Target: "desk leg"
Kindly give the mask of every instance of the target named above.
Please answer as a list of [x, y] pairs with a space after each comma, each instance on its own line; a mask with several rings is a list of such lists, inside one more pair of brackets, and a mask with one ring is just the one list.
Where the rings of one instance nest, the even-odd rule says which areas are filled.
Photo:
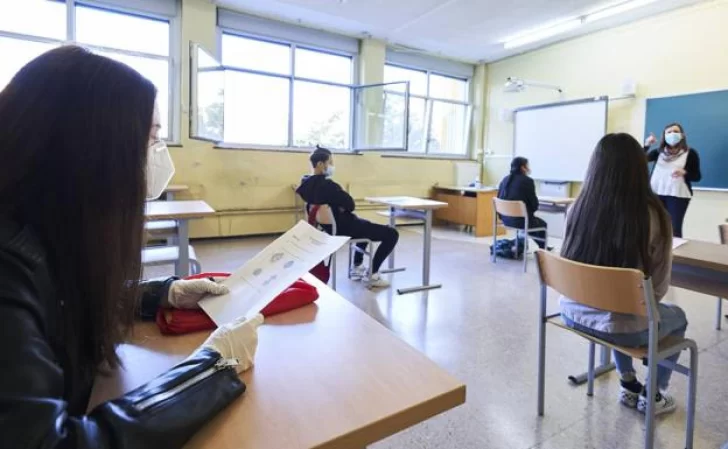
[[176, 265], [175, 274], [180, 277], [185, 277], [189, 275], [189, 268], [190, 264], [189, 253], [189, 220], [179, 220], [178, 223], [178, 239], [177, 237], [179, 256]]
[[[615, 365], [611, 361], [611, 354], [609, 349], [604, 346], [600, 346], [600, 365], [595, 368], [595, 378], [607, 373], [615, 369]], [[587, 382], [588, 378], [588, 373], [583, 373], [578, 375], [573, 375], [568, 377], [569, 381], [574, 385], [581, 385]]]
[[433, 210], [425, 210], [425, 222], [423, 242], [423, 257], [422, 286], [400, 289], [397, 290], [399, 294], [405, 294], [441, 288], [441, 284], [430, 285], [429, 281], [430, 275], [431, 249], [432, 226], [433, 216]]
[[[383, 270], [380, 269], [379, 274], [390, 274], [400, 272], [407, 270], [403, 267], [399, 268], [395, 268], [395, 254], [396, 248], [394, 248], [388, 257], [388, 268]], [[396, 225], [395, 208], [390, 206], [389, 211], [389, 226], [394, 229], [396, 229]], [[369, 250], [373, 252], [373, 248]]]

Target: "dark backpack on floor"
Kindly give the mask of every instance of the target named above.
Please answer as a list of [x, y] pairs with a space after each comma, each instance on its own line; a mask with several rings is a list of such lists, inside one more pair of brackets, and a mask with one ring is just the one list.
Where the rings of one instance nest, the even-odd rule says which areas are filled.
[[495, 247], [491, 244], [490, 251], [492, 256], [494, 249], [497, 257], [506, 259], [517, 260], [522, 260], [525, 247], [525, 242], [523, 238], [519, 237], [515, 239], [499, 239], [496, 243]]

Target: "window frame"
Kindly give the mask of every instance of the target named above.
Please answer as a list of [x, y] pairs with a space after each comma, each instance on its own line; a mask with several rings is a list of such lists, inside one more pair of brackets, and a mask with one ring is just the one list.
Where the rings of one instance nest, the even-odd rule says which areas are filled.
[[[473, 93], [472, 84], [472, 77], [465, 77], [451, 74], [438, 70], [434, 70], [426, 68], [385, 61], [384, 70], [389, 66], [395, 68], [424, 73], [426, 74], [426, 90], [425, 95], [410, 92], [410, 98], [421, 99], [425, 101], [425, 139], [424, 152], [413, 151], [408, 143], [407, 155], [425, 157], [431, 156], [439, 158], [445, 157], [469, 159], [471, 151], [470, 146], [470, 139], [472, 123], [472, 97]], [[465, 114], [466, 120], [464, 134], [464, 153], [432, 152], [428, 149], [432, 139], [432, 125], [433, 103], [435, 102], [457, 105], [466, 107]], [[431, 96], [431, 75], [435, 75], [454, 79], [466, 82], [467, 101], [455, 100]]]
[[[296, 146], [294, 136], [294, 87], [296, 81], [306, 82], [335, 87], [346, 88], [350, 89], [348, 148], [331, 148], [334, 152], [349, 153], [354, 144], [354, 125], [353, 121], [354, 107], [354, 94], [353, 89], [357, 75], [358, 54], [349, 52], [296, 42], [291, 40], [274, 38], [246, 32], [242, 30], [217, 25], [217, 42], [219, 50], [219, 59], [222, 63], [222, 69], [230, 71], [285, 79], [289, 81], [288, 102], [287, 143], [285, 146], [221, 141], [218, 146], [223, 148], [272, 150], [287, 151], [309, 151], [314, 147]], [[225, 64], [222, 57], [223, 53], [223, 38], [226, 34], [230, 36], [289, 47], [290, 71], [287, 75], [278, 73], [246, 68], [238, 66]], [[307, 50], [330, 55], [349, 58], [351, 65], [351, 79], [349, 84], [296, 76], [296, 49]]]
[[[51, 44], [64, 45], [78, 45], [91, 50], [95, 50], [135, 57], [167, 61], [168, 65], [168, 125], [166, 141], [173, 146], [181, 142], [181, 68], [179, 60], [181, 36], [179, 10], [174, 17], [89, 0], [50, 0], [64, 4], [66, 12], [66, 36], [63, 40], [1, 30], [0, 37]], [[155, 20], [168, 23], [170, 35], [168, 57], [154, 54], [100, 46], [87, 43], [81, 43], [76, 40], [76, 9], [79, 6], [150, 20]]]

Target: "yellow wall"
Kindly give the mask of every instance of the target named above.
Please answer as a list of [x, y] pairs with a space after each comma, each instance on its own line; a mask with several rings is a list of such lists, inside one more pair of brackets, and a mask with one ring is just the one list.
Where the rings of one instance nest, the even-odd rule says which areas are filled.
[[[623, 80], [630, 77], [638, 82], [637, 99], [614, 102], [610, 105], [608, 131], [613, 132], [629, 132], [640, 139], [644, 132], [645, 98], [724, 89], [728, 88], [728, 0], [717, 0], [659, 15], [652, 18], [609, 30], [603, 31], [489, 65], [488, 70], [488, 112], [486, 118], [486, 147], [498, 154], [511, 154], [513, 125], [501, 119], [500, 109], [559, 101], [558, 95], [553, 91], [534, 89], [518, 94], [502, 93], [502, 86], [508, 76], [560, 85], [566, 89], [566, 99], [576, 99], [602, 95], [619, 96]], [[685, 232], [687, 237], [708, 240], [717, 240], [717, 224], [728, 219], [728, 193], [716, 192], [697, 192], [686, 217]], [[504, 175], [508, 159], [486, 160], [487, 181], [495, 182]]]
[[[232, 150], [215, 149], [208, 143], [188, 139], [189, 110], [189, 41], [196, 41], [217, 54], [215, 6], [208, 0], [182, 0], [182, 42], [180, 59], [182, 63], [182, 148], [171, 148], [177, 170], [173, 183], [190, 185], [191, 189], [188, 193], [178, 195], [179, 199], [196, 198], [206, 201], [219, 212], [216, 217], [192, 222], [191, 233], [193, 237], [211, 237], [283, 232], [294, 224], [296, 207], [292, 188], [309, 169], [307, 152]], [[452, 161], [402, 158], [384, 158], [377, 154], [359, 155], [335, 155], [336, 180], [358, 200], [370, 195], [405, 195], [428, 196], [430, 187], [435, 183], [448, 184], [454, 183], [454, 165]], [[382, 65], [385, 46], [383, 42], [368, 40], [362, 44], [362, 56], [359, 64], [362, 83], [381, 82]], [[374, 218], [374, 214], [363, 205], [363, 216]]]

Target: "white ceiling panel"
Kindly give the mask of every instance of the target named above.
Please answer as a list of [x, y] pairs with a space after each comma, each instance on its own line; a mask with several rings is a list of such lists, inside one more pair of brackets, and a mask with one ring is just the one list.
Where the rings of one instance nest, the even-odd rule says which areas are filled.
[[626, 23], [666, 11], [707, 0], [660, 0], [646, 6], [605, 20], [587, 24], [569, 33], [513, 50], [504, 50], [501, 42], [504, 38], [552, 23], [581, 16], [591, 11], [616, 3], [620, 0], [215, 0], [222, 7], [321, 29], [359, 37], [371, 36], [399, 45], [450, 58], [472, 62], [496, 60], [566, 39]]

